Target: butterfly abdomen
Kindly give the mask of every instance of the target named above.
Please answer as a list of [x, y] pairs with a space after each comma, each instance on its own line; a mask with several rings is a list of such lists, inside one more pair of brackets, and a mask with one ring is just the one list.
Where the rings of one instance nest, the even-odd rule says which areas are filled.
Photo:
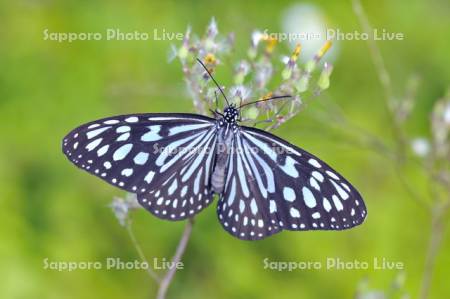
[[212, 175], [211, 182], [212, 189], [214, 192], [219, 194], [223, 192], [225, 183], [225, 167], [216, 167]]
[[229, 151], [231, 147], [232, 131], [225, 127], [219, 129], [217, 144], [216, 162], [214, 168], [211, 179], [211, 185], [214, 192], [219, 194], [223, 192], [225, 183], [225, 178], [227, 165], [229, 157]]

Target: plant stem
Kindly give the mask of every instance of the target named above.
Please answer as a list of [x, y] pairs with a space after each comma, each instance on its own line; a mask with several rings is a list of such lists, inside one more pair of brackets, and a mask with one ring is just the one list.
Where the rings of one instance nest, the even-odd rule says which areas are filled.
[[419, 299], [428, 299], [431, 287], [432, 278], [436, 263], [436, 259], [441, 245], [443, 236], [445, 229], [445, 219], [446, 213], [450, 206], [450, 198], [446, 203], [442, 204], [437, 204], [433, 207], [432, 211], [430, 239], [429, 240], [425, 261], [424, 273], [423, 273]]
[[[131, 226], [131, 221], [129, 221], [126, 225], [126, 230], [141, 260], [142, 261], [149, 265], [148, 261], [145, 256], [141, 247], [135, 236]], [[161, 279], [160, 278], [150, 267], [147, 267], [146, 271], [150, 277], [158, 283], [160, 283]]]
[[[395, 103], [395, 99], [391, 83], [391, 79], [380, 50], [377, 45], [374, 39], [369, 38], [367, 40], [369, 51], [381, 85], [385, 94], [385, 98], [384, 105], [393, 130], [394, 137], [397, 142], [398, 157], [402, 162], [405, 158], [406, 144], [406, 140], [400, 125], [396, 119], [392, 107]], [[361, 4], [360, 0], [353, 0], [353, 9], [357, 17], [364, 32], [370, 36], [373, 29], [367, 17]]]
[[156, 299], [162, 299], [166, 298], [166, 294], [175, 274], [177, 270], [176, 264], [181, 261], [181, 259], [185, 251], [186, 247], [191, 235], [193, 223], [194, 223], [191, 217], [187, 222], [183, 233], [181, 238], [179, 242], [174, 256], [172, 259], [171, 267], [161, 281], [159, 287]]
[[[405, 136], [400, 123], [396, 118], [395, 111], [393, 111], [394, 98], [390, 76], [385, 66], [384, 60], [378, 47], [373, 39], [368, 39], [369, 50], [377, 73], [385, 94], [385, 106], [392, 125], [395, 139], [397, 143], [397, 154], [396, 169], [403, 185], [416, 201], [420, 203], [427, 204], [420, 197], [416, 195], [415, 191], [411, 189], [402, 175], [400, 167], [406, 158], [406, 152], [407, 140]], [[437, 255], [438, 255], [446, 225], [445, 220], [447, 212], [450, 208], [450, 198], [443, 203], [433, 196], [433, 202], [431, 209], [431, 230], [429, 236], [429, 241], [425, 259], [425, 264], [419, 297], [419, 299], [428, 299], [430, 291], [433, 273], [435, 269]], [[373, 31], [362, 6], [360, 0], [353, 0], [353, 9], [364, 31], [369, 34]]]

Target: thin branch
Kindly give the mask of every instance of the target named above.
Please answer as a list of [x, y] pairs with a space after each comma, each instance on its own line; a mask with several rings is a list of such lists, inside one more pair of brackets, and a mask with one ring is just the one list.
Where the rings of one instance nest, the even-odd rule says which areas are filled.
[[[429, 210], [430, 206], [410, 185], [407, 180], [403, 176], [401, 170], [401, 163], [396, 159], [397, 157], [393, 151], [381, 138], [362, 127], [355, 124], [348, 120], [341, 108], [332, 101], [328, 101], [328, 97], [324, 97], [327, 102], [328, 109], [332, 111], [331, 115], [336, 119], [335, 123], [343, 129], [349, 132], [355, 132], [355, 136], [349, 136], [347, 142], [352, 142], [357, 145], [373, 151], [383, 157], [391, 161], [397, 176], [399, 180], [412, 199], [423, 208]], [[322, 117], [323, 121], [330, 119], [330, 115]], [[422, 164], [418, 166], [427, 171]]]
[[401, 165], [398, 164], [400, 163], [395, 163], [395, 171], [397, 172], [397, 176], [400, 182], [403, 186], [406, 191], [409, 195], [411, 199], [412, 199], [417, 203], [423, 208], [429, 211], [431, 205], [427, 203], [408, 182], [402, 174], [401, 171]]
[[436, 205], [432, 211], [431, 228], [430, 237], [425, 261], [425, 265], [419, 297], [421, 299], [425, 299], [429, 297], [431, 286], [432, 278], [436, 263], [436, 259], [439, 252], [442, 241], [443, 236], [445, 229], [445, 225], [444, 220], [447, 213], [450, 207], [450, 199], [442, 205]]
[[[394, 95], [391, 82], [391, 78], [387, 69], [380, 50], [377, 45], [374, 39], [370, 38], [367, 41], [370, 54], [385, 95], [384, 105], [390, 122], [393, 129], [395, 140], [397, 141], [399, 158], [403, 160], [405, 151], [406, 143], [405, 137], [402, 131], [399, 123], [398, 123], [392, 110], [392, 106], [394, 102]], [[357, 17], [364, 32], [370, 36], [373, 31], [373, 29], [367, 17], [361, 4], [360, 0], [353, 0], [353, 10]]]
[[[416, 194], [410, 188], [406, 181], [400, 173], [400, 167], [406, 155], [406, 139], [400, 123], [396, 118], [393, 109], [394, 98], [390, 76], [385, 66], [384, 60], [378, 47], [373, 39], [368, 39], [368, 44], [370, 53], [381, 84], [385, 94], [385, 106], [393, 128], [394, 136], [398, 146], [397, 153], [399, 160], [396, 164], [396, 169], [399, 173], [399, 177], [409, 193]], [[431, 230], [429, 236], [429, 242], [426, 254], [424, 271], [422, 279], [422, 283], [419, 296], [420, 299], [427, 299], [430, 293], [432, 278], [435, 269], [436, 259], [440, 249], [444, 232], [446, 226], [445, 217], [450, 207], [450, 198], [442, 204], [437, 198], [433, 198], [434, 202], [431, 208]], [[358, 18], [363, 29], [367, 34], [373, 31], [367, 17], [359, 0], [353, 0], [353, 9]], [[424, 201], [416, 195], [412, 197], [419, 202]]]
[[166, 296], [169, 287], [177, 270], [176, 264], [181, 261], [181, 259], [186, 249], [186, 247], [191, 235], [193, 223], [194, 223], [191, 217], [187, 222], [183, 233], [181, 238], [179, 242], [174, 256], [172, 259], [171, 267], [161, 281], [157, 295], [157, 299], [164, 299]]
[[146, 268], [148, 275], [159, 284], [161, 282], [161, 278], [150, 268], [150, 265], [147, 260], [140, 245], [135, 236], [131, 226], [131, 221], [128, 221], [128, 222], [125, 226], [128, 234], [142, 262], [145, 262], [149, 267]]
[[[393, 93], [392, 89], [390, 76], [385, 66], [384, 60], [378, 47], [373, 39], [369, 38], [367, 41], [369, 48], [370, 53], [380, 81], [386, 94], [386, 98], [393, 99]], [[373, 31], [372, 27], [370, 23], [359, 0], [353, 0], [353, 9], [362, 27], [364, 32], [370, 36]]]

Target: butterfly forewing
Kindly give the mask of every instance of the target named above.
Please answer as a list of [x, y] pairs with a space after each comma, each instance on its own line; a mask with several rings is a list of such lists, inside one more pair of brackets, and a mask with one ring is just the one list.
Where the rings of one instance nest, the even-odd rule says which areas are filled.
[[119, 116], [103, 119], [80, 126], [68, 134], [63, 141], [63, 150], [67, 157], [77, 166], [124, 190], [138, 194], [138, 201], [148, 210], [159, 217], [175, 220], [181, 220], [196, 214], [211, 202], [212, 196], [208, 186], [213, 164], [216, 133], [216, 120], [198, 115], [184, 114], [137, 114]]
[[362, 223], [367, 214], [365, 206], [358, 191], [340, 175], [329, 166], [318, 158], [295, 146], [266, 132], [254, 128], [240, 127], [233, 140], [233, 150], [229, 156], [228, 171], [224, 192], [221, 196], [218, 206], [218, 216], [225, 229], [238, 238], [251, 240], [264, 238], [282, 230], [337, 230], [346, 229]]

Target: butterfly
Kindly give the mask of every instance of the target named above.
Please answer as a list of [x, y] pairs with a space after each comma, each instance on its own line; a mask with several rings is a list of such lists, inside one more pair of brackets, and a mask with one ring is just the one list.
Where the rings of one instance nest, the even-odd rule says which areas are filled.
[[192, 218], [212, 203], [214, 194], [218, 194], [217, 215], [224, 229], [232, 235], [243, 240], [256, 240], [264, 238], [284, 230], [296, 231], [309, 230], [343, 230], [361, 224], [367, 216], [367, 210], [360, 194], [346, 179], [320, 159], [300, 148], [268, 132], [252, 127], [240, 125], [240, 110], [244, 105], [229, 104], [221, 88], [211, 76], [227, 101], [227, 105], [222, 113], [215, 111], [214, 117], [181, 113], [156, 113], [123, 115], [105, 118], [84, 124], [71, 131], [63, 140], [62, 149], [67, 158], [78, 167], [117, 187], [135, 194], [140, 205], [159, 218], [176, 221]]

